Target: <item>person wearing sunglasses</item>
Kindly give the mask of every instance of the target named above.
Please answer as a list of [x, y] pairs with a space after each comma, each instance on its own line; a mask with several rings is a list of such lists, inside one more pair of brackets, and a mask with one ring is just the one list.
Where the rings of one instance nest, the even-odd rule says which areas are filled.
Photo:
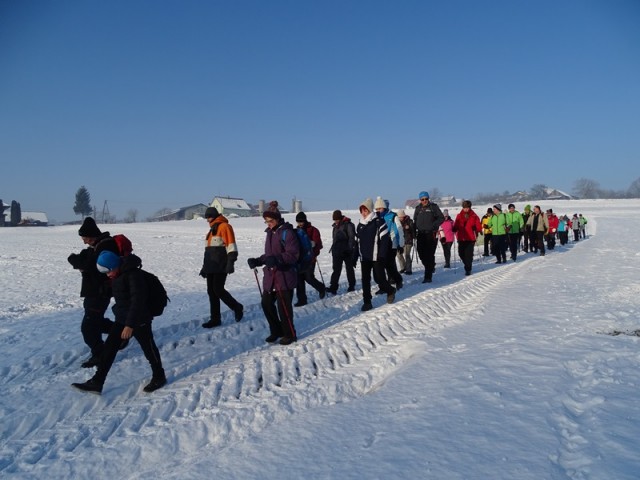
[[425, 268], [423, 283], [430, 283], [435, 269], [435, 254], [437, 246], [437, 233], [440, 226], [444, 220], [444, 215], [436, 203], [430, 202], [429, 193], [425, 191], [419, 193], [420, 204], [415, 208], [414, 215], [414, 221], [416, 241], [416, 249], [419, 257]]

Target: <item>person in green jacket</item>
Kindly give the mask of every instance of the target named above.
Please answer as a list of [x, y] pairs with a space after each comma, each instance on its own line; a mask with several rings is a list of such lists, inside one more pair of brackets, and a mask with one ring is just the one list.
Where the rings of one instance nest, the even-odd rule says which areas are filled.
[[492, 238], [493, 252], [497, 259], [497, 264], [506, 263], [507, 233], [506, 228], [506, 216], [502, 211], [502, 207], [500, 203], [493, 205], [493, 215], [489, 220], [488, 225], [490, 226], [492, 233]]
[[517, 253], [519, 248], [520, 238], [524, 229], [524, 220], [521, 213], [517, 211], [514, 204], [509, 204], [507, 213], [505, 214], [506, 218], [506, 227], [508, 238], [508, 243], [511, 255], [510, 258], [515, 262], [517, 257]]

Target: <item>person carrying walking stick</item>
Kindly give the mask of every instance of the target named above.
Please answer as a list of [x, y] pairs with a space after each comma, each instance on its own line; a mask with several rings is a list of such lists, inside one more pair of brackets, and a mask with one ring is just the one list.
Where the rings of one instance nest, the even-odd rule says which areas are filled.
[[263, 283], [261, 303], [262, 308], [269, 325], [270, 335], [264, 340], [269, 343], [274, 343], [279, 340], [280, 345], [289, 345], [297, 340], [292, 305], [293, 291], [297, 284], [297, 275], [296, 266], [300, 253], [299, 242], [295, 231], [290, 223], [284, 221], [278, 209], [278, 204], [274, 200], [263, 214], [264, 221], [267, 226], [266, 231], [265, 252], [261, 257], [248, 259], [248, 264], [251, 270], [263, 265]]

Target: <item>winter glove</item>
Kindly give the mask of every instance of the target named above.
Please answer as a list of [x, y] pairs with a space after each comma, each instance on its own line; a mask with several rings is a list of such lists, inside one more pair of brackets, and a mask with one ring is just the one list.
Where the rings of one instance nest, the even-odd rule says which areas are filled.
[[249, 258], [247, 261], [248, 265], [250, 269], [254, 269], [262, 265], [262, 264], [259, 259], [255, 258]]
[[207, 276], [206, 271], [205, 273], [204, 268], [202, 268], [199, 273], [200, 276], [204, 278], [208, 277]]
[[267, 256], [265, 259], [265, 264], [268, 268], [272, 268], [276, 267], [277, 263], [277, 260], [275, 256]]
[[402, 247], [398, 247], [397, 251], [402, 254], [404, 253], [404, 248]]
[[225, 271], [226, 274], [230, 274], [234, 273], [234, 266], [235, 260], [229, 259], [228, 259]]

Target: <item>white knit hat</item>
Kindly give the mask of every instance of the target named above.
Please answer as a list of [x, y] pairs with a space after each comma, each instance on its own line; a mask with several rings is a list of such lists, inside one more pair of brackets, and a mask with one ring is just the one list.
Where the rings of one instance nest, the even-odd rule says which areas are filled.
[[364, 206], [369, 212], [373, 212], [374, 210], [373, 202], [371, 198], [367, 198], [360, 204], [359, 209], [360, 209]]
[[387, 208], [385, 202], [382, 198], [383, 197], [378, 196], [375, 202], [374, 208], [376, 209], [380, 208], [385, 209]]

